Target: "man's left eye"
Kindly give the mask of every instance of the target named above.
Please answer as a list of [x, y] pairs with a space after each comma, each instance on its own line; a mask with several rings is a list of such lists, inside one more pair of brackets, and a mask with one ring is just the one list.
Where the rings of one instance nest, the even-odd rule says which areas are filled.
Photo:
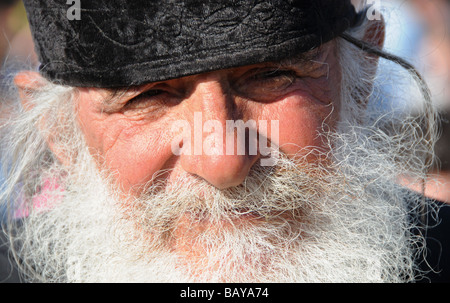
[[265, 102], [272, 100], [281, 94], [295, 82], [298, 77], [295, 71], [282, 69], [259, 69], [251, 71], [237, 82], [237, 90], [246, 97], [259, 101]]
[[159, 100], [159, 98], [163, 96], [166, 92], [166, 91], [158, 89], [151, 89], [147, 91], [146, 91], [131, 99], [127, 101], [126, 105], [124, 106], [128, 107], [132, 107], [141, 105], [142, 103], [150, 101], [150, 102], [154, 102]]

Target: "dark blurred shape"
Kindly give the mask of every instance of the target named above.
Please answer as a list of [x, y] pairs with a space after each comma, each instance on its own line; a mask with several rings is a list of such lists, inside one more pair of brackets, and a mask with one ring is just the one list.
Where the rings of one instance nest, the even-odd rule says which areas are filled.
[[442, 129], [442, 134], [435, 146], [436, 151], [436, 155], [440, 162], [440, 171], [446, 171], [450, 172], [450, 109], [441, 114], [442, 120], [441, 131]]
[[3, 7], [11, 6], [17, 2], [19, 1], [16, 0], [0, 0], [0, 7], [4, 8]]

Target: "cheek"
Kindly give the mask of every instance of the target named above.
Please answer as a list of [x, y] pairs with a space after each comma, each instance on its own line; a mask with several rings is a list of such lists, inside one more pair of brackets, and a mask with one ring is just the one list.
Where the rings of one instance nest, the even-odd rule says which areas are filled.
[[130, 127], [122, 129], [119, 134], [115, 134], [115, 143], [107, 149], [104, 154], [104, 165], [113, 172], [117, 172], [116, 179], [124, 191], [128, 191], [134, 186], [142, 185], [152, 178], [155, 173], [162, 169], [166, 168], [164, 166], [172, 156], [171, 149], [170, 139], [167, 133], [161, 128], [151, 128], [148, 126], [141, 126], [137, 127]]
[[336, 110], [329, 104], [325, 104], [309, 98], [294, 96], [286, 98], [279, 104], [274, 105], [274, 109], [271, 105], [264, 111], [270, 112], [271, 118], [279, 120], [279, 140], [278, 144], [282, 152], [289, 156], [298, 155], [305, 155], [309, 153], [313, 147], [324, 151], [327, 146], [324, 144], [322, 134], [327, 130], [333, 130], [337, 118], [335, 114]]
[[171, 151], [170, 136], [165, 130], [163, 122], [156, 128], [146, 124], [137, 125], [123, 119], [117, 119], [113, 116], [105, 119], [90, 117], [92, 119], [79, 119], [83, 122], [82, 127], [85, 137], [86, 142], [90, 149], [92, 155], [100, 167], [112, 173], [116, 182], [124, 192], [129, 192], [134, 186], [138, 186], [144, 184], [152, 178], [153, 174], [163, 168], [172, 155]]

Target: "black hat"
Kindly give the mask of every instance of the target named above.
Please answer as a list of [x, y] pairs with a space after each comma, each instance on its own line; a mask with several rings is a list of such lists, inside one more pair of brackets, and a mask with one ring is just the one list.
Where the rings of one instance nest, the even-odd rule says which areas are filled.
[[128, 86], [171, 79], [204, 72], [270, 61], [277, 61], [315, 48], [339, 35], [355, 23], [356, 11], [349, 0], [150, 0], [80, 0], [76, 1], [56, 0], [24, 0], [25, 5], [40, 62], [40, 72], [51, 81], [72, 86], [107, 87]]

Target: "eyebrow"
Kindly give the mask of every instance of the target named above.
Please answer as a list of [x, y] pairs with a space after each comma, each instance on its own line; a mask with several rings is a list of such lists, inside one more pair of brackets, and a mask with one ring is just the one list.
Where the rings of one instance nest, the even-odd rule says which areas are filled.
[[296, 55], [289, 57], [278, 62], [281, 66], [288, 66], [304, 64], [317, 62], [323, 53], [323, 51], [322, 47], [318, 47], [306, 52], [299, 53]]
[[143, 91], [147, 87], [153, 84], [154, 83], [148, 83], [143, 85], [133, 86], [122, 87], [104, 88], [107, 92], [107, 96], [102, 102], [104, 105], [109, 106], [114, 105], [119, 100], [124, 99], [122, 98], [128, 94], [133, 95], [133, 94], [137, 95]]

